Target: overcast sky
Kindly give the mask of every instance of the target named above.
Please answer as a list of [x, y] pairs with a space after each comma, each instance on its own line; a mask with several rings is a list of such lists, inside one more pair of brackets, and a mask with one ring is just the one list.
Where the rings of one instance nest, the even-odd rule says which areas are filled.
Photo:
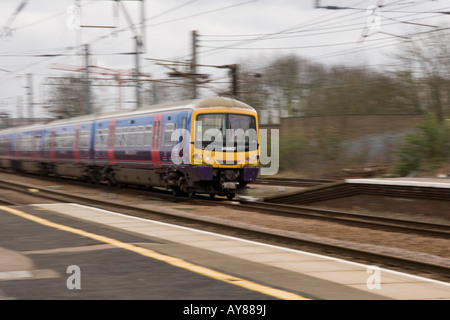
[[[22, 99], [23, 106], [27, 104], [26, 75], [32, 73], [35, 114], [42, 117], [46, 113], [39, 108], [45, 99], [50, 85], [45, 85], [47, 77], [75, 75], [75, 73], [52, 69], [53, 64], [82, 65], [83, 61], [79, 55], [83, 44], [90, 44], [91, 65], [107, 68], [130, 70], [134, 67], [134, 55], [127, 54], [134, 51], [134, 32], [141, 32], [141, 19], [145, 19], [145, 52], [140, 56], [141, 72], [148, 73], [155, 79], [167, 78], [166, 72], [171, 71], [152, 59], [186, 61], [191, 58], [191, 30], [198, 30], [198, 64], [219, 65], [238, 63], [245, 61], [266, 61], [277, 56], [294, 53], [317, 62], [329, 64], [341, 63], [370, 65], [375, 68], [386, 68], [392, 61], [389, 57], [408, 36], [424, 34], [439, 27], [449, 27], [450, 15], [441, 13], [450, 11], [450, 0], [368, 0], [364, 1], [348, 0], [326, 0], [318, 1], [321, 7], [334, 6], [346, 7], [346, 9], [336, 10], [315, 7], [316, 0], [145, 0], [145, 14], [141, 15], [141, 1], [121, 1], [122, 5], [113, 0], [0, 0], [0, 110], [7, 111], [13, 118], [19, 114], [18, 103]], [[213, 74], [217, 78], [226, 77], [225, 71], [209, 68], [200, 68], [199, 72]], [[104, 92], [105, 100], [114, 105], [115, 99], [107, 89], [100, 89], [99, 94]], [[124, 99], [130, 102], [133, 98], [132, 93], [128, 92]], [[206, 90], [205, 94], [215, 95], [214, 90]], [[77, 4], [81, 5], [81, 14], [75, 10]], [[125, 11], [134, 25], [131, 28]], [[92, 27], [76, 28], [79, 24]]]

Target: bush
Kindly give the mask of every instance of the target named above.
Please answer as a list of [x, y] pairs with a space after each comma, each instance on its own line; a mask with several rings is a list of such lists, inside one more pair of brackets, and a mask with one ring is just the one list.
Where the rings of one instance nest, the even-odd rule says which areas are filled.
[[422, 121], [417, 125], [415, 131], [406, 135], [405, 142], [399, 149], [398, 155], [399, 159], [394, 166], [394, 172], [403, 176], [415, 171], [428, 171], [438, 168], [443, 162], [449, 158], [450, 154], [450, 130], [449, 126], [442, 122], [434, 114], [430, 114]]

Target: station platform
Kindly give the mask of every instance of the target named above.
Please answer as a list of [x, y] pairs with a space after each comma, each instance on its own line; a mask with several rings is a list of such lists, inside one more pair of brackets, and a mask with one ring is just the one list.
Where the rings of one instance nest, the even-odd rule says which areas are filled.
[[[144, 257], [151, 260], [157, 260], [179, 269], [233, 286], [237, 286], [248, 291], [249, 295], [243, 295], [242, 299], [286, 299], [375, 300], [396, 299], [405, 300], [450, 299], [450, 284], [380, 268], [296, 250], [279, 247], [222, 235], [125, 215], [118, 213], [75, 204], [41, 204], [18, 209], [2, 207], [0, 218], [7, 213], [41, 224], [96, 241], [95, 250], [102, 246], [118, 248]], [[114, 235], [108, 237], [91, 230], [94, 225], [105, 227], [109, 230], [139, 237], [133, 243], [117, 240]], [[23, 277], [32, 276], [33, 270], [21, 270], [15, 269], [7, 272], [22, 272]], [[64, 223], [53, 223], [51, 217], [64, 217]], [[2, 266], [5, 262], [0, 259], [0, 297], [2, 285]], [[77, 228], [73, 228], [70, 221], [83, 222]], [[204, 300], [213, 297], [212, 293], [205, 292]], [[45, 211], [45, 219], [40, 216]], [[114, 251], [120, 256], [120, 252]]]
[[345, 179], [345, 183], [368, 184], [390, 185], [399, 186], [410, 186], [440, 188], [445, 188], [450, 189], [450, 178], [373, 178], [369, 179]]
[[[450, 200], [450, 178], [403, 178], [359, 178], [357, 179], [348, 179], [294, 191], [263, 197], [260, 201], [275, 203], [298, 205], [321, 205], [343, 207], [358, 207], [365, 208], [367, 203], [382, 202], [384, 203], [386, 199], [409, 199], [417, 201], [419, 210], [423, 211], [430, 215], [441, 215], [448, 216], [446, 210], [441, 209], [447, 207]], [[378, 211], [388, 209], [407, 213], [412, 210], [416, 212], [415, 208], [402, 208], [402, 204], [390, 203], [385, 203], [375, 210]], [[333, 200], [343, 199], [344, 202], [349, 199], [352, 201], [344, 205]]]

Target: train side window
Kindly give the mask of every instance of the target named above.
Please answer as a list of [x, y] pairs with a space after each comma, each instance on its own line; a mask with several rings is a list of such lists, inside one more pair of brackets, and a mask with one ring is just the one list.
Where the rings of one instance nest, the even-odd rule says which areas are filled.
[[50, 138], [48, 134], [46, 134], [44, 140], [44, 146], [45, 148], [49, 148], [50, 146]]
[[69, 148], [73, 147], [74, 143], [73, 134], [69, 133], [64, 133], [63, 136], [63, 147]]
[[146, 146], [150, 146], [152, 143], [152, 132], [153, 126], [151, 125], [147, 125], [145, 128], [144, 145]]
[[57, 148], [61, 147], [61, 134], [57, 133], [55, 133], [55, 147]]
[[60, 147], [67, 147], [67, 144], [68, 138], [66, 133], [62, 133], [60, 136]]
[[85, 147], [83, 148], [89, 147], [89, 132], [87, 131], [81, 131], [80, 136], [80, 147]]
[[131, 146], [135, 146], [135, 129], [137, 128], [133, 127], [129, 127], [128, 138], [128, 145]]
[[116, 128], [115, 133], [114, 144], [116, 147], [120, 146], [121, 140], [121, 128]]
[[[181, 129], [186, 129], [184, 130], [188, 129], [186, 127], [187, 119], [186, 117], [182, 117], [182, 120]], [[186, 138], [189, 138], [185, 136], [188, 134], [185, 130], [184, 133], [182, 137], [183, 139], [181, 140], [185, 141]]]
[[99, 146], [105, 147], [108, 145], [108, 141], [109, 129], [99, 129], [97, 130], [96, 139], [96, 145]]
[[9, 139], [7, 138], [2, 138], [2, 143], [1, 141], [2, 145], [1, 148], [5, 151], [7, 151], [9, 148]]
[[97, 129], [96, 134], [95, 141], [95, 145], [98, 146], [100, 145], [101, 141], [101, 133], [100, 135], [101, 129]]
[[171, 139], [172, 134], [174, 130], [174, 123], [169, 123], [165, 125], [164, 132], [164, 146], [171, 146], [173, 143]]
[[126, 146], [126, 129], [122, 127], [117, 129], [119, 133], [119, 146]]
[[129, 128], [128, 127], [124, 127], [122, 133], [122, 138], [123, 136], [122, 142], [123, 144], [121, 145], [125, 146], [129, 145], [129, 131], [128, 133]]
[[127, 128], [122, 127], [121, 129], [120, 142], [120, 146], [126, 146], [127, 144]]
[[58, 135], [59, 139], [59, 147], [65, 147], [66, 145], [66, 140], [67, 138], [65, 133], [62, 133]]
[[108, 128], [103, 130], [103, 146], [106, 147], [108, 146], [109, 138], [109, 130]]
[[35, 135], [34, 137], [33, 135], [33, 140], [32, 144], [33, 144], [32, 146], [34, 150], [35, 150], [39, 149], [41, 137], [40, 135]]
[[144, 127], [142, 126], [138, 126], [136, 132], [136, 136], [135, 140], [136, 142], [136, 146], [142, 146], [144, 141]]

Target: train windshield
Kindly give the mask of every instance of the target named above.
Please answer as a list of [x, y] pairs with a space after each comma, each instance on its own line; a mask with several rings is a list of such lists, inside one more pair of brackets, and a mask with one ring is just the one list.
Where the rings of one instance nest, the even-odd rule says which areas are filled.
[[195, 128], [195, 147], [205, 149], [208, 145], [211, 151], [213, 147], [216, 151], [246, 151], [257, 150], [258, 146], [256, 128], [256, 121], [255, 116], [238, 114], [201, 114], [197, 116]]

